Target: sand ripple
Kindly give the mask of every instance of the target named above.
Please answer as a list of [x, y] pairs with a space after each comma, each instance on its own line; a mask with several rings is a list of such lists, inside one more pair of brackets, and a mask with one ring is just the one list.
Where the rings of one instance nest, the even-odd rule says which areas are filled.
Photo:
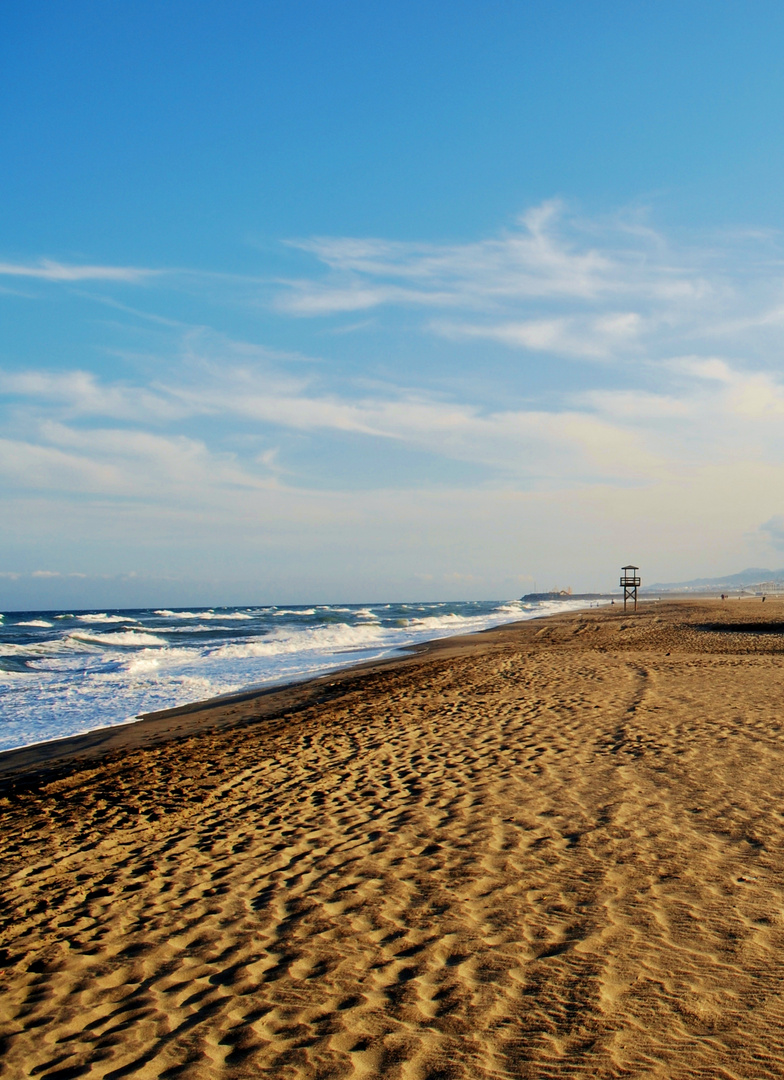
[[784, 749], [784, 642], [698, 630], [676, 610], [645, 611], [636, 621], [613, 614], [584, 614], [491, 633], [459, 649], [442, 649], [407, 667], [337, 682], [334, 700], [272, 723], [217, 732], [126, 753], [12, 795], [5, 803], [3, 919], [3, 1076], [71, 1077], [398, 1077], [408, 1080], [490, 1077], [557, 1078], [780, 1078], [784, 1072]]

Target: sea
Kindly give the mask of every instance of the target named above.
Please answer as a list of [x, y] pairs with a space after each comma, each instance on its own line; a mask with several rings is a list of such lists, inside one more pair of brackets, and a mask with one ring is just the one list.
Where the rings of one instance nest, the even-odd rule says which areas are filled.
[[543, 601], [528, 603], [514, 600], [485, 602], [236, 607], [26, 612], [6, 612], [0, 616], [0, 752], [129, 722], [144, 714], [236, 692], [294, 682], [368, 660], [392, 656], [417, 643], [587, 606], [585, 601]]

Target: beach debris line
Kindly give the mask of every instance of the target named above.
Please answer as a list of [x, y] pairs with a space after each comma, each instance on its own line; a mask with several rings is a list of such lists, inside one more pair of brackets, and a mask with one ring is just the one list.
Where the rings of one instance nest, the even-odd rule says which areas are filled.
[[637, 609], [637, 593], [641, 583], [641, 578], [636, 574], [640, 567], [630, 564], [623, 567], [620, 580], [620, 585], [623, 589], [623, 597], [624, 611], [627, 611], [627, 602], [633, 601], [635, 612]]

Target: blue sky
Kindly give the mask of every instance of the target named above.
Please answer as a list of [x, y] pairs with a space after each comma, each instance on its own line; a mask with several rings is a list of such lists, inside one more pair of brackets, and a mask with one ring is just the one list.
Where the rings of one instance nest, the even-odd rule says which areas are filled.
[[0, 364], [3, 543], [0, 549], [0, 608], [22, 607], [508, 597], [539, 587], [607, 588], [627, 560], [639, 563], [648, 580], [676, 579], [784, 563], [784, 202], [784, 69], [780, 62], [784, 9], [773, 3], [498, 2], [474, 3], [58, 3], [7, 4], [0, 16]]

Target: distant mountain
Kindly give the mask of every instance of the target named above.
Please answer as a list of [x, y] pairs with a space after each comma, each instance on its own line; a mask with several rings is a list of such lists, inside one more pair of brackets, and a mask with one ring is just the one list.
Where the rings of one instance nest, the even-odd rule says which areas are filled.
[[711, 578], [699, 578], [681, 582], [659, 583], [644, 586], [642, 591], [666, 591], [708, 589], [736, 589], [756, 585], [777, 582], [784, 585], [784, 568], [776, 570], [751, 567], [734, 574]]

